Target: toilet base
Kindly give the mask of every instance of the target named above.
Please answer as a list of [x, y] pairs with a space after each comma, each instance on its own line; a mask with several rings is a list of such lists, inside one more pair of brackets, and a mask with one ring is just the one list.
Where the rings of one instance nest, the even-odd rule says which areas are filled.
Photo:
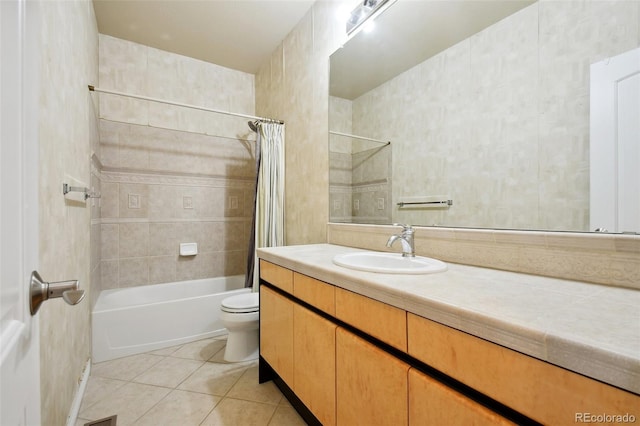
[[227, 342], [224, 357], [225, 362], [243, 362], [258, 359], [259, 353], [259, 329], [247, 330], [232, 332], [230, 332], [227, 338]]

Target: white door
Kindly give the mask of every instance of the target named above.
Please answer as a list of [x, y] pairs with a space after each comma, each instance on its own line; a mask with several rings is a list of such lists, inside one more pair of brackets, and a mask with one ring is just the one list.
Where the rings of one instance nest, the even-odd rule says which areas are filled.
[[604, 227], [610, 232], [627, 232], [640, 233], [640, 47], [612, 58], [591, 65], [590, 152], [590, 185], [591, 189], [590, 216], [591, 231]]
[[38, 178], [37, 105], [38, 59], [37, 2], [24, 0], [0, 0], [0, 369], [0, 425], [40, 425], [39, 334], [37, 317], [31, 317], [27, 296], [30, 273], [37, 268], [38, 250]]

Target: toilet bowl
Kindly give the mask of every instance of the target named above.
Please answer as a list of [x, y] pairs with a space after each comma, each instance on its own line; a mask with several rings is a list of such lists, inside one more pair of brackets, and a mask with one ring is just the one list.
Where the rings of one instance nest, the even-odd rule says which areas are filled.
[[224, 356], [224, 360], [228, 362], [239, 362], [253, 360], [258, 358], [259, 350], [259, 293], [244, 293], [244, 294], [228, 297], [221, 302], [221, 319], [228, 332], [227, 342]]

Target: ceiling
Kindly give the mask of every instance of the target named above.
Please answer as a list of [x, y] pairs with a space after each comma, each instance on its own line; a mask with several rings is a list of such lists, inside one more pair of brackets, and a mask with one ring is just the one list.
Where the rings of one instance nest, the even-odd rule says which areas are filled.
[[309, 10], [315, 0], [109, 0], [93, 0], [99, 33], [108, 35], [253, 74], [257, 73], [258, 69]]

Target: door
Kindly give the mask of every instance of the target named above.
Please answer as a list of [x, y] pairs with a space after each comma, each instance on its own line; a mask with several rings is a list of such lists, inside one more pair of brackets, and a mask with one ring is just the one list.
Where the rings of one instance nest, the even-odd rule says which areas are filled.
[[31, 272], [36, 269], [38, 254], [38, 209], [37, 138], [38, 120], [37, 116], [38, 96], [38, 36], [37, 27], [37, 2], [22, 0], [1, 0], [0, 6], [0, 236], [0, 425], [40, 425], [39, 341], [38, 317], [31, 317], [27, 296], [28, 284]]
[[591, 232], [601, 227], [611, 232], [627, 232], [640, 233], [640, 154], [640, 47], [636, 49], [591, 65], [590, 172], [590, 220]]

